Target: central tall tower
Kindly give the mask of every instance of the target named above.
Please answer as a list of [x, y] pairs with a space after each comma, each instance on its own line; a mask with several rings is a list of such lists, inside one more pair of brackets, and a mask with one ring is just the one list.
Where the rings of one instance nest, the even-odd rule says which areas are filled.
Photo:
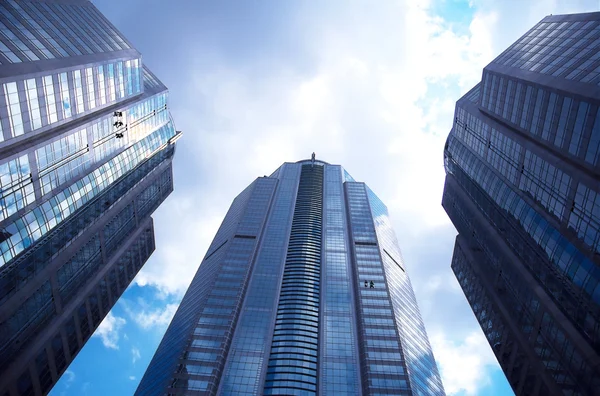
[[413, 292], [385, 206], [364, 183], [356, 181], [341, 167], [312, 159], [295, 163], [285, 163], [270, 176], [258, 178], [235, 198], [137, 390], [138, 395], [181, 394], [192, 391], [208, 394], [248, 395], [265, 394], [333, 394], [337, 395], [378, 394], [409, 395], [444, 395], [443, 387]]

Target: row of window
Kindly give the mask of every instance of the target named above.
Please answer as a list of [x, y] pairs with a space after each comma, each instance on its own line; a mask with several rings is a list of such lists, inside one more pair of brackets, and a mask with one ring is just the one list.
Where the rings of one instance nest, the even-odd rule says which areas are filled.
[[4, 228], [15, 228], [13, 235], [8, 239], [0, 243], [0, 252], [2, 256], [0, 263], [3, 265], [29, 246], [36, 240], [73, 213], [91, 199], [145, 159], [150, 154], [167, 142], [175, 133], [173, 124], [169, 123], [139, 142], [135, 144], [83, 178], [53, 197], [42, 205], [41, 210], [34, 210]]
[[[42, 195], [50, 193], [54, 189], [68, 181], [82, 175], [92, 165], [88, 144], [86, 127], [45, 145], [35, 150], [35, 154], [38, 168]], [[169, 119], [165, 101], [167, 97], [163, 94], [158, 94], [135, 106], [135, 110], [125, 109], [124, 114], [133, 113], [128, 118], [134, 133], [126, 139], [112, 139], [106, 140], [94, 149], [94, 157], [97, 164], [121, 147], [143, 138], [160, 126], [164, 125]], [[35, 200], [28, 156], [25, 155], [0, 164], [0, 184], [2, 191], [0, 198], [0, 221], [15, 213]], [[92, 128], [92, 134], [95, 142], [108, 136], [112, 136], [112, 115], [104, 117], [87, 128]]]
[[[513, 227], [506, 224], [497, 224], [497, 229], [502, 229], [507, 237], [507, 241], [523, 259], [525, 264], [529, 266], [533, 274], [548, 272], [550, 268], [538, 268], [551, 265], [553, 271], [585, 291], [588, 296], [595, 301], [600, 301], [600, 288], [593, 263], [546, 221], [543, 216], [530, 207], [520, 196], [513, 191], [492, 172], [471, 154], [468, 149], [451, 136], [450, 141], [450, 152], [454, 162], [482, 188], [496, 204], [508, 212], [519, 223], [517, 231], [524, 231], [540, 247], [539, 251], [526, 247], [530, 244], [521, 237], [508, 231]], [[555, 278], [541, 275], [538, 280], [552, 295], [554, 287], [551, 281]], [[507, 221], [500, 217], [495, 218], [496, 214], [484, 208], [482, 212], [490, 217], [491, 221]], [[548, 261], [542, 261], [548, 264], [541, 265], [541, 261], [536, 252], [547, 254]], [[577, 305], [566, 313], [570, 316], [575, 316], [577, 311]], [[474, 203], [483, 204], [483, 198], [474, 197]], [[567, 304], [569, 295], [562, 295], [563, 304]], [[574, 318], [574, 322], [581, 322], [580, 318]], [[478, 192], [467, 190], [471, 195]], [[565, 291], [571, 289], [559, 288]]]
[[[49, 365], [47, 349], [51, 350], [58, 379], [67, 366], [67, 361], [71, 361], [92, 333], [93, 329], [99, 325], [102, 318], [101, 311], [96, 292], [93, 292], [65, 323], [61, 330], [52, 338], [47, 347], [42, 348], [36, 357], [34, 363], [38, 378], [34, 378], [28, 366], [16, 381], [16, 388], [20, 395], [34, 395], [34, 382], [38, 382], [42, 393], [47, 393], [53, 384], [54, 380]], [[128, 251], [142, 252], [143, 258], [140, 262], [135, 263], [135, 271], [139, 270], [144, 261], [148, 258], [153, 249], [152, 234], [152, 230], [146, 230]], [[124, 272], [123, 267], [113, 268], [110, 276], [115, 279], [115, 271]], [[132, 271], [128, 274], [122, 274], [127, 278], [127, 285], [136, 273]], [[102, 311], [107, 312], [111, 308], [107, 305], [102, 305]], [[126, 253], [123, 257], [127, 262], [131, 256]], [[124, 290], [126, 286], [121, 284], [120, 291]], [[113, 302], [117, 299], [119, 295], [114, 295]], [[66, 344], [63, 340], [63, 333], [65, 336]], [[79, 335], [76, 329], [79, 328]], [[120, 262], [124, 262], [123, 258]]]
[[574, 156], [580, 158], [593, 165], [598, 164], [598, 152], [600, 148], [600, 109], [596, 106], [583, 101], [579, 101], [519, 82], [500, 77], [486, 72], [483, 81], [484, 88], [481, 100], [482, 106], [486, 108], [535, 136], [538, 136]]
[[[9, 136], [16, 137], [69, 118], [76, 114], [81, 114], [93, 110], [98, 106], [114, 102], [138, 93], [143, 90], [140, 82], [141, 64], [139, 58], [122, 62], [112, 63], [50, 75], [13, 82], [9, 82], [2, 85], [6, 107], [0, 107], [0, 114], [6, 115]], [[127, 92], [125, 88], [125, 80], [127, 84]], [[4, 139], [0, 134], [0, 141]]]
[[29, 2], [25, 3], [18, 3], [14, 0], [8, 0], [7, 4], [0, 6], [0, 11], [6, 18], [6, 23], [0, 23], [0, 36], [4, 42], [0, 49], [6, 60], [0, 61], [10, 63], [67, 57], [85, 54], [98, 53], [122, 50], [130, 47], [117, 32], [93, 6], [87, 5], [79, 5]]
[[[557, 23], [542, 23], [523, 36], [496, 59], [494, 63], [515, 67], [544, 74], [563, 77], [577, 81], [596, 83], [600, 74], [600, 21], [578, 21], [576, 22], [563, 22], [571, 26], [561, 29]], [[557, 24], [553, 27], [545, 27], [553, 24]]]
[[[390, 299], [396, 320], [404, 325], [396, 327], [401, 341], [401, 345], [412, 392], [435, 395], [443, 395], [443, 386], [419, 310], [415, 296], [407, 274], [405, 270], [402, 257], [396, 236], [391, 223], [387, 207], [371, 189], [367, 187], [367, 192], [379, 245], [380, 252], [387, 281]], [[403, 373], [404, 367], [398, 364], [398, 368]], [[363, 299], [364, 303], [368, 303], [368, 299]], [[389, 328], [387, 337], [392, 337], [390, 335]], [[367, 327], [364, 331], [369, 331]]]
[[[520, 166], [520, 180], [518, 184], [519, 188], [529, 194], [547, 210], [561, 220], [566, 216], [565, 211], [567, 204], [567, 196], [571, 182], [571, 176], [526, 149], [523, 162]], [[583, 210], [584, 206], [579, 202], [574, 205], [572, 211], [577, 207], [577, 212], [570, 214], [570, 225], [586, 244], [595, 250], [600, 251], [600, 243], [595, 228], [600, 216], [592, 215], [594, 204], [588, 204], [587, 210]], [[480, 128], [471, 128], [466, 124], [476, 118], [461, 108], [457, 106], [457, 122], [458, 126], [454, 128], [455, 134], [475, 151], [481, 153], [481, 146], [485, 141], [486, 136], [477, 136], [477, 140], [468, 136], [486, 133]], [[515, 174], [519, 166], [515, 159], [520, 158], [520, 153], [510, 149], [517, 144], [504, 136], [504, 140], [513, 143], [500, 145], [496, 156], [499, 156], [512, 165], [509, 174], [495, 166], [507, 178], [514, 183], [517, 179]], [[587, 108], [587, 104], [581, 102], [580, 109]], [[490, 143], [490, 154], [496, 145]], [[577, 189], [588, 188], [580, 184]], [[596, 120], [600, 127], [600, 115]], [[496, 132], [492, 127], [492, 135]], [[574, 133], [572, 141], [577, 137]]]
[[[490, 250], [491, 242], [487, 240], [487, 234], [471, 224], [472, 214], [463, 212], [462, 208], [453, 192], [447, 191], [444, 198], [445, 207], [453, 214], [458, 214], [458, 218], [453, 216], [461, 233], [465, 230], [474, 231], [473, 235], [479, 246], [483, 248], [489, 264], [481, 267], [484, 271], [480, 276], [485, 275], [499, 292], [505, 307], [511, 310], [510, 315], [519, 326], [525, 337], [531, 341], [537, 352], [544, 351], [540, 356], [551, 371], [550, 376], [569, 375], [566, 366], [576, 373], [582, 373], [590, 368], [582, 366], [581, 355], [574, 348], [571, 342], [563, 336], [559, 337], [561, 333], [554, 320], [547, 313], [543, 313], [544, 323], [538, 328], [533, 327], [535, 318], [541, 315], [539, 302], [526, 281], [514, 271], [512, 265], [498, 258], [498, 255]], [[507, 333], [494, 305], [490, 302], [482, 285], [470, 268], [460, 245], [456, 245], [452, 266], [480, 324], [505, 370], [510, 366], [507, 359], [501, 357], [510, 355], [510, 348], [503, 348], [507, 343], [511, 344], [512, 334]], [[535, 331], [539, 333], [537, 340], [546, 339], [540, 342], [529, 335]], [[514, 378], [508, 378], [512, 382], [518, 380], [519, 374]], [[582, 378], [590, 375], [584, 374]]]

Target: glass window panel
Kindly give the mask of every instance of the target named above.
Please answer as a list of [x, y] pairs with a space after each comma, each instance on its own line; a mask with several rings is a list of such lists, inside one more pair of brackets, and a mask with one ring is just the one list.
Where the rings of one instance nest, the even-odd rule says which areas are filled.
[[54, 91], [53, 76], [48, 76], [42, 78], [44, 90], [44, 94], [46, 106], [46, 110], [49, 124], [55, 123], [58, 119], [57, 114], [56, 103]]
[[17, 86], [17, 82], [13, 82], [4, 84], [5, 99], [6, 101], [9, 119], [11, 127], [12, 136], [14, 137], [22, 135], [24, 132], [22, 116]]
[[88, 107], [90, 110], [96, 107], [95, 96], [94, 80], [93, 75], [94, 75], [93, 70], [92, 68], [87, 68], [85, 69], [86, 75], [87, 89], [88, 103]]
[[70, 118], [72, 115], [69, 86], [68, 82], [67, 73], [65, 72], [60, 74], [60, 89], [62, 104], [62, 108], [63, 118]]
[[39, 107], [37, 88], [36, 84], [35, 79], [26, 79], [25, 82], [27, 101], [29, 109], [29, 113], [31, 125], [31, 129], [34, 130], [39, 128], [42, 126], [41, 113]]

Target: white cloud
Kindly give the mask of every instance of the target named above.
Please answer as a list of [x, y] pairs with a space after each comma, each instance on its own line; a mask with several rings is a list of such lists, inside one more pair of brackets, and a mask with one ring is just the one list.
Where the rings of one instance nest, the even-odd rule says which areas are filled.
[[136, 380], [136, 377], [134, 376], [129, 376], [129, 378], [128, 376], [129, 380], [134, 381]]
[[64, 374], [66, 378], [66, 384], [67, 388], [73, 383], [76, 377], [75, 373], [71, 370], [67, 369]]
[[108, 314], [98, 327], [92, 336], [96, 337], [100, 337], [104, 346], [111, 349], [119, 349], [118, 343], [120, 335], [119, 334], [120, 329], [125, 325], [126, 321], [125, 319], [114, 315], [110, 311]]
[[[396, 226], [410, 221], [412, 232], [449, 221], [439, 205], [443, 183], [442, 148], [451, 124], [454, 100], [479, 80], [482, 66], [491, 59], [490, 46], [484, 33], [485, 27], [477, 15], [469, 30], [478, 37], [456, 34], [440, 19], [428, 14], [427, 4], [383, 3], [375, 8], [376, 14], [360, 15], [360, 6], [355, 4], [342, 12], [342, 19], [324, 15], [314, 15], [312, 9], [297, 17], [301, 23], [311, 20], [312, 29], [305, 39], [319, 43], [315, 53], [314, 73], [303, 74], [284, 65], [270, 65], [259, 76], [247, 68], [219, 64], [207, 67], [206, 52], [189, 66], [197, 70], [178, 95], [189, 96], [188, 104], [172, 110], [179, 127], [188, 132], [179, 148], [175, 163], [176, 197], [168, 200], [156, 215], [157, 251], [136, 278], [136, 284], [156, 286], [162, 293], [182, 295], [194, 274], [233, 197], [256, 177], [270, 173], [283, 162], [306, 158], [315, 150], [318, 158], [344, 165], [357, 179], [367, 181], [389, 206]], [[205, 102], [207, 117], [198, 117], [197, 98], [211, 98]], [[358, 18], [357, 23], [347, 24], [344, 17]]]
[[[144, 300], [140, 298], [136, 302], [123, 299], [119, 302], [129, 317], [143, 329], [156, 329], [160, 331], [167, 327], [176, 311], [179, 304], [172, 303], [157, 307], [151, 306]], [[136, 359], [136, 350], [137, 352], [137, 357], [139, 360], [139, 350], [135, 347], [131, 350], [134, 355], [134, 364]]]
[[141, 357], [140, 350], [136, 347], [132, 347], [131, 351], [132, 353], [132, 364], [135, 364], [137, 360], [139, 360]]
[[458, 394], [477, 395], [480, 389], [492, 383], [489, 372], [497, 363], [486, 339], [481, 331], [472, 331], [462, 342], [448, 340], [444, 333], [437, 333], [430, 336], [430, 341], [435, 352], [435, 356], [439, 366], [446, 392], [449, 396]]
[[[496, 363], [449, 267], [455, 232], [440, 204], [444, 180], [443, 147], [452, 123], [455, 100], [479, 81], [484, 66], [546, 14], [582, 10], [583, 2], [471, 0], [472, 15], [464, 30], [453, 30], [451, 24], [433, 13], [432, 1], [407, 1], [345, 4], [326, 2], [312, 8], [307, 3], [283, 24], [291, 29], [303, 26], [302, 30], [285, 32], [303, 40], [302, 45], [285, 51], [281, 58], [274, 56], [246, 61], [225, 62], [219, 48], [205, 48], [199, 42], [192, 52], [160, 54], [178, 66], [177, 73], [160, 75], [170, 88], [175, 123], [186, 134], [177, 147], [175, 162], [175, 192], [155, 214], [156, 251], [135, 279], [136, 285], [156, 287], [162, 300], [160, 308], [139, 301], [126, 312], [141, 328], [166, 327], [177, 308], [167, 299], [183, 295], [235, 195], [257, 177], [270, 173], [283, 162], [307, 158], [314, 150], [318, 158], [343, 165], [357, 180], [365, 181], [388, 206], [426, 324], [432, 332], [433, 353], [440, 362], [448, 392], [464, 391], [473, 394], [489, 379], [484, 371]], [[294, 57], [297, 52], [306, 58]]]

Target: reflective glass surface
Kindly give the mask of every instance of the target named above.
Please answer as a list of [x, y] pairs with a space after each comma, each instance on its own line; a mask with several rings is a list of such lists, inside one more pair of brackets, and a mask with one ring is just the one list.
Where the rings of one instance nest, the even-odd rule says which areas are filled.
[[600, 357], [600, 206], [597, 169], [600, 139], [599, 106], [597, 94], [600, 66], [600, 14], [549, 15], [484, 69], [481, 83], [457, 102], [454, 123], [444, 150], [444, 163], [447, 174], [443, 205], [459, 232], [452, 267], [514, 391], [518, 394], [542, 395], [555, 393], [576, 395], [593, 394], [600, 388], [596, 363]]

